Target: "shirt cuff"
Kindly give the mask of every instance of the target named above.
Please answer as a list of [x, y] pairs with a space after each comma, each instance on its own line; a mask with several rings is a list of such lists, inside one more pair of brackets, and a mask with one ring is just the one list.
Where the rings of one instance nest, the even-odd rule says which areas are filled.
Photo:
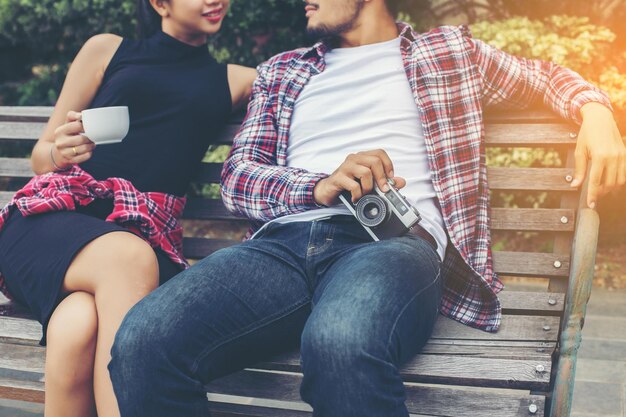
[[291, 206], [289, 211], [292, 213], [296, 213], [312, 209], [325, 207], [315, 202], [313, 192], [314, 188], [319, 181], [329, 176], [325, 174], [313, 173], [308, 172], [298, 176], [298, 179], [294, 182], [290, 192], [289, 200]]
[[610, 101], [608, 97], [605, 93], [598, 89], [599, 90], [589, 90], [583, 91], [577, 94], [574, 98], [571, 103], [571, 109], [574, 120], [577, 124], [581, 125], [583, 120], [581, 112], [581, 108], [585, 105], [592, 102], [596, 102], [601, 104], [608, 108], [609, 110], [614, 111]]

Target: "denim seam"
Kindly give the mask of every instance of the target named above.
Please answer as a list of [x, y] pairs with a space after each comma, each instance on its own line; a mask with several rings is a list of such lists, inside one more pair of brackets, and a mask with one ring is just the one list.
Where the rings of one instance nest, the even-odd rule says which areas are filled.
[[411, 298], [400, 311], [393, 325], [392, 326], [390, 334], [385, 348], [388, 360], [390, 360], [391, 356], [389, 349], [390, 344], [398, 322], [400, 318], [404, 312], [413, 301], [425, 291], [430, 288], [439, 280], [441, 273], [441, 268], [438, 268], [437, 274], [434, 280], [430, 284], [423, 288], [412, 297]]
[[324, 243], [319, 246], [311, 247], [311, 243], [313, 236], [314, 230], [313, 232], [314, 227], [311, 227], [311, 230], [309, 238], [309, 244], [307, 247], [307, 251], [306, 255], [308, 259], [309, 256], [314, 256], [319, 254], [326, 250], [333, 242], [334, 237], [335, 229], [334, 225], [330, 224], [329, 227], [328, 232], [324, 238]]
[[238, 332], [234, 333], [222, 341], [201, 352], [194, 361], [190, 370], [193, 374], [197, 374], [200, 363], [205, 357], [220, 347], [240, 337], [250, 333], [287, 316], [295, 312], [310, 302], [307, 298], [303, 298], [304, 301], [299, 301], [281, 310], [273, 315], [269, 316], [260, 322], [256, 322], [248, 326], [243, 328]]

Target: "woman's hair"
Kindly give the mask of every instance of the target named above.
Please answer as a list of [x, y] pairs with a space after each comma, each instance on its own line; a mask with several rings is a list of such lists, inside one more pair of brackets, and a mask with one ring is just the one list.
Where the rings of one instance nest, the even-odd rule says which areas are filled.
[[144, 38], [148, 38], [161, 29], [161, 17], [152, 6], [149, 0], [137, 0], [137, 32], [139, 37]]

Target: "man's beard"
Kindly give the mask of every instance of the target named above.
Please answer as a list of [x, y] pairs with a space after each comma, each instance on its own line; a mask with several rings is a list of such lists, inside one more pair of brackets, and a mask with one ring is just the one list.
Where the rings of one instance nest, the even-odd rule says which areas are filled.
[[364, 4], [364, 0], [353, 0], [355, 7], [351, 17], [344, 22], [331, 26], [323, 24], [313, 28], [307, 28], [307, 34], [311, 37], [317, 39], [333, 39], [338, 38], [341, 34], [353, 29], [354, 26], [359, 16], [361, 10]]

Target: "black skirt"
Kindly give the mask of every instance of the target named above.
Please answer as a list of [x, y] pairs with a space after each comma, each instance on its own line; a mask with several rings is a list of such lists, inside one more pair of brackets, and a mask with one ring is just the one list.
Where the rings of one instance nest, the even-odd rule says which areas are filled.
[[[130, 232], [122, 227], [102, 219], [103, 211], [110, 213], [109, 203], [100, 203], [78, 212], [72, 211], [53, 212], [24, 217], [17, 210], [12, 213], [0, 233], [0, 272], [4, 276], [10, 293], [16, 301], [28, 307], [35, 317], [43, 325], [43, 337], [40, 344], [45, 345], [47, 325], [54, 310], [63, 298], [61, 289], [65, 275], [73, 259], [84, 246], [95, 239], [107, 233], [121, 231]], [[160, 280], [161, 284], [181, 271], [180, 266], [170, 260], [165, 253], [158, 248], [155, 252], [159, 264]]]

